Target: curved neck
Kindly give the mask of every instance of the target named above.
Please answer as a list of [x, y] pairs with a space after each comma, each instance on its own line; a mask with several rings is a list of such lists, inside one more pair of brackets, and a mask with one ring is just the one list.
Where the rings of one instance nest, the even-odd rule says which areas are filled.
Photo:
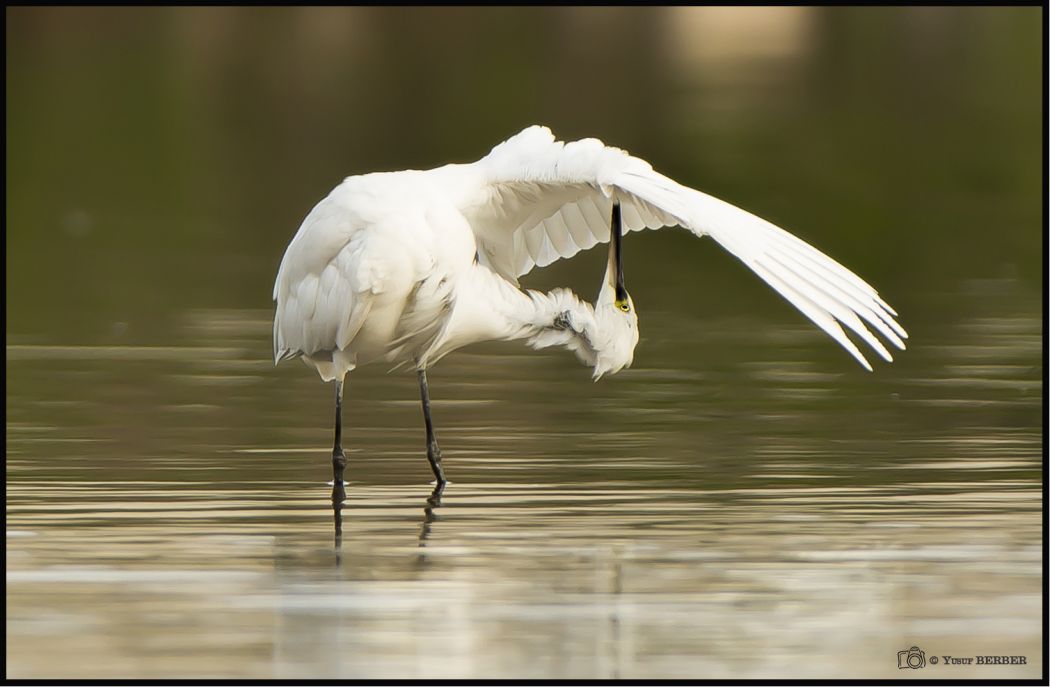
[[531, 290], [528, 294], [533, 302], [536, 314], [523, 338], [527, 338], [527, 344], [536, 349], [560, 345], [574, 352], [583, 364], [594, 366], [598, 354], [596, 344], [599, 340], [599, 324], [593, 306], [583, 301], [568, 289], [560, 288], [547, 293], [540, 293]]
[[460, 285], [449, 321], [442, 336], [424, 356], [432, 362], [458, 348], [471, 343], [489, 340], [510, 340], [525, 339], [530, 346], [538, 348], [560, 345], [574, 351], [584, 364], [593, 365], [596, 356], [593, 342], [597, 340], [598, 326], [593, 306], [583, 301], [568, 289], [560, 288], [544, 293], [532, 290], [523, 291], [484, 266], [476, 264], [462, 278], [464, 283]]

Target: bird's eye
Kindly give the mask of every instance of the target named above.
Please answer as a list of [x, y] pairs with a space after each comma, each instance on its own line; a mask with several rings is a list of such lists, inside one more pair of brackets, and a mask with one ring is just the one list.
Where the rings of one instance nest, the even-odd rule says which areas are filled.
[[626, 313], [630, 312], [630, 305], [626, 300], [622, 300], [617, 302], [616, 301], [616, 305], [622, 312]]

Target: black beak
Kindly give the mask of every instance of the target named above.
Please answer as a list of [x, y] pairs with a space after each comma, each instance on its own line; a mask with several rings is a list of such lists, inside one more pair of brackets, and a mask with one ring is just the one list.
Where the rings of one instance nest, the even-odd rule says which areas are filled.
[[627, 294], [624, 284], [624, 280], [622, 264], [622, 223], [620, 202], [614, 201], [612, 209], [611, 224], [610, 229], [614, 263], [614, 269], [615, 279], [614, 283], [615, 293], [615, 297], [617, 301], [625, 301], [627, 298]]

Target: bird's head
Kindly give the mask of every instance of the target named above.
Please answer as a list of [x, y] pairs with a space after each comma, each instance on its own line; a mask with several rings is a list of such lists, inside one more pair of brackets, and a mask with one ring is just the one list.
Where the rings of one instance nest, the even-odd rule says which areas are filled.
[[613, 204], [608, 263], [601, 289], [594, 307], [597, 335], [592, 343], [596, 356], [594, 367], [594, 378], [598, 379], [605, 374], [613, 374], [631, 365], [635, 348], [639, 339], [638, 320], [633, 301], [625, 288], [622, 261], [622, 227], [619, 202]]

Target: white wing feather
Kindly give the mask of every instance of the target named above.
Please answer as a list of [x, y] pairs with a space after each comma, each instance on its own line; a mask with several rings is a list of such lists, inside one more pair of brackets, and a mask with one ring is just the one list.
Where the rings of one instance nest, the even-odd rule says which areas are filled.
[[300, 355], [310, 355], [345, 348], [358, 332], [368, 315], [377, 286], [367, 253], [367, 236], [361, 230], [364, 224], [339, 201], [338, 187], [306, 217], [284, 254], [274, 287], [273, 298], [277, 303], [273, 332], [274, 362]]
[[842, 324], [888, 361], [891, 355], [869, 326], [902, 350], [907, 333], [895, 320], [896, 312], [860, 277], [792, 234], [740, 208], [680, 184], [654, 171], [648, 163], [592, 138], [566, 143], [557, 141], [547, 127], [532, 126], [499, 145], [475, 165], [484, 177], [481, 194], [467, 199], [460, 207], [476, 234], [479, 261], [511, 281], [532, 270], [609, 240], [609, 217], [614, 196], [621, 203], [624, 232], [679, 225], [699, 236], [708, 235], [733, 254], [855, 357], [869, 371], [870, 363], [844, 332]]

